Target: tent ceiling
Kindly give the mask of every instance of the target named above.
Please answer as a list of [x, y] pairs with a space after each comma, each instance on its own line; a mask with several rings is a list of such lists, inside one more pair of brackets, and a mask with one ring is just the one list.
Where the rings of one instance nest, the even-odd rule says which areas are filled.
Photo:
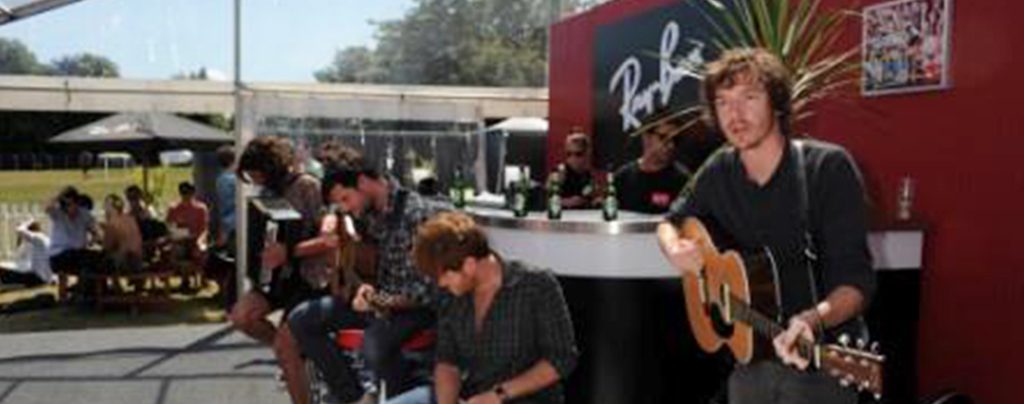
[[54, 9], [80, 0], [0, 0], [0, 25], [6, 24]]

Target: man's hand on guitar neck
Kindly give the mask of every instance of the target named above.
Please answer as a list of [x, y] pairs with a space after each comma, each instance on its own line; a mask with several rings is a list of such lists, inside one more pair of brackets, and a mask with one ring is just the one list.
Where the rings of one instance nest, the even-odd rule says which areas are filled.
[[775, 338], [773, 342], [778, 356], [787, 364], [792, 363], [800, 369], [805, 369], [808, 363], [806, 359], [800, 358], [796, 353], [796, 343], [798, 334], [813, 342], [815, 331], [821, 332], [834, 325], [841, 324], [858, 315], [865, 304], [863, 294], [856, 287], [841, 285], [833, 290], [825, 300], [793, 317], [790, 321], [789, 327], [786, 331]]
[[809, 318], [807, 314], [810, 310], [790, 319], [788, 328], [773, 339], [773, 345], [777, 356], [781, 359], [784, 364], [795, 366], [797, 369], [804, 370], [809, 366], [809, 360], [800, 355], [798, 351], [798, 343], [801, 339], [810, 342], [815, 341], [814, 333], [815, 321]]

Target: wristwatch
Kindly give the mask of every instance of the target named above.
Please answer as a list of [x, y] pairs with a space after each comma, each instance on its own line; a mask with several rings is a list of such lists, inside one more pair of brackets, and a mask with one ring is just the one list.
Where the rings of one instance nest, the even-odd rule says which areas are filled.
[[492, 389], [495, 394], [500, 400], [503, 403], [507, 402], [509, 398], [508, 394], [501, 384], [499, 384]]

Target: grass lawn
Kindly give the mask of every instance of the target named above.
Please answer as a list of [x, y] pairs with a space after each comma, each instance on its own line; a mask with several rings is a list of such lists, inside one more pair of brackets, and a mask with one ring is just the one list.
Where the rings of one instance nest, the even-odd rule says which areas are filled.
[[[101, 169], [90, 170], [88, 176], [84, 176], [80, 170], [4, 171], [0, 171], [0, 203], [44, 203], [54, 196], [63, 186], [71, 185], [90, 195], [100, 208], [102, 200], [107, 194], [114, 193], [123, 196], [123, 189], [132, 184], [142, 185], [142, 169], [137, 167], [130, 169], [111, 169], [107, 172]], [[192, 167], [154, 167], [149, 170], [151, 192], [162, 207], [177, 200], [177, 184], [183, 181], [192, 181]]]

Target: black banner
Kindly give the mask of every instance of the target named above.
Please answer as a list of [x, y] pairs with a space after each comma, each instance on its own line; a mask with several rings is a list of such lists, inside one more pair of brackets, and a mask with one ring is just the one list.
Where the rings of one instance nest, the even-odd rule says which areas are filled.
[[[699, 103], [699, 77], [689, 69], [714, 59], [716, 53], [708, 39], [708, 25], [696, 6], [683, 1], [610, 24], [599, 26], [596, 33], [593, 54], [594, 75], [593, 122], [595, 145], [595, 166], [600, 168], [617, 167], [640, 155], [641, 149], [640, 139], [629, 137], [653, 111], [665, 106], [678, 110]], [[677, 144], [678, 159], [693, 171], [720, 140], [714, 139], [680, 139]]]

